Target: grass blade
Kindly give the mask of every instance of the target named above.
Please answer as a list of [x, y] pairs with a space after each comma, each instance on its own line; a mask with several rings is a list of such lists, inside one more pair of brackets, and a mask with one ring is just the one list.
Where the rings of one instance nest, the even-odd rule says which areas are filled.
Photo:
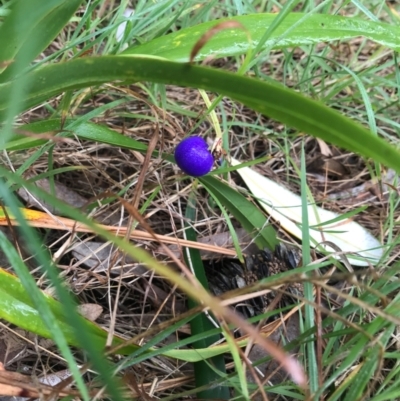
[[[71, 17], [82, 2], [82, 0], [48, 0], [44, 2], [41, 0], [28, 0], [30, 1], [19, 0], [14, 3], [11, 12], [0, 27], [0, 71], [7, 69], [8, 70], [14, 61], [22, 56], [27, 62], [31, 61], [45, 49], [69, 21]], [[12, 73], [8, 71], [0, 75], [0, 80], [9, 79]]]
[[[213, 358], [207, 361], [200, 361], [194, 364], [194, 368], [196, 387], [201, 387], [205, 385], [211, 387], [197, 393], [198, 399], [208, 399], [210, 400], [217, 399], [230, 400], [230, 395], [229, 388], [223, 385], [211, 386], [212, 383], [219, 380], [221, 376], [226, 374], [224, 356], [220, 355]], [[208, 283], [205, 273], [199, 250], [190, 248], [184, 248], [184, 254], [186, 263], [191, 269], [203, 287], [209, 290]], [[193, 191], [189, 198], [185, 214], [185, 238], [192, 241], [196, 241], [197, 237], [195, 231], [188, 222], [194, 222], [196, 217], [195, 200], [195, 196]], [[195, 317], [191, 322], [191, 334], [195, 335], [207, 332], [215, 327], [203, 312]], [[216, 335], [205, 339], [201, 339], [192, 344], [196, 348], [207, 348], [220, 339], [220, 336]], [[190, 307], [198, 306], [198, 303], [189, 298], [188, 302]]]
[[240, 223], [243, 228], [253, 237], [255, 242], [260, 249], [267, 247], [271, 249], [274, 249], [277, 243], [276, 235], [275, 231], [261, 211], [253, 204], [242, 195], [224, 183], [210, 176], [208, 177], [202, 177], [200, 180], [210, 193], [212, 193], [234, 216]]

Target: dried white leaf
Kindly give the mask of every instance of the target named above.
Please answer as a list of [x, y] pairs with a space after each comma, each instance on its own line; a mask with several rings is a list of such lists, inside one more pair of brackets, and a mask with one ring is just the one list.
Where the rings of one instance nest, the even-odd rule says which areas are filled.
[[[120, 42], [123, 38], [127, 24], [127, 20], [124, 21], [118, 25], [116, 33], [116, 38], [117, 42]], [[126, 8], [123, 14], [126, 19], [127, 19], [132, 15], [134, 14], [134, 10], [130, 8]]]
[[87, 304], [82, 304], [78, 305], [78, 312], [87, 319], [94, 322], [95, 321], [99, 318], [103, 311], [103, 307], [97, 304], [91, 303], [85, 303]]
[[[314, 205], [308, 204], [308, 213], [310, 232], [311, 246], [327, 250], [327, 244], [323, 248], [319, 244], [324, 241], [331, 241], [344, 252], [350, 252], [347, 256], [351, 264], [359, 266], [367, 266], [369, 262], [373, 265], [378, 263], [383, 253], [383, 248], [379, 241], [361, 225], [349, 219], [340, 220], [333, 223], [324, 224], [340, 217], [340, 215]], [[273, 219], [280, 223], [281, 227], [296, 237], [302, 239], [301, 225], [302, 221], [302, 204], [300, 196], [283, 187], [253, 170], [249, 167], [243, 167], [237, 170], [253, 195], [258, 199], [261, 205]], [[231, 162], [233, 166], [240, 165], [238, 161], [232, 158]]]
[[321, 154], [328, 157], [332, 156], [332, 152], [328, 145], [327, 146], [326, 142], [319, 138], [317, 138], [317, 142], [320, 148], [320, 150]]
[[[49, 386], [55, 386], [72, 376], [72, 374], [69, 369], [65, 369], [57, 372], [56, 373], [48, 374], [43, 377], [39, 378], [38, 381]], [[70, 384], [67, 388], [72, 386]]]

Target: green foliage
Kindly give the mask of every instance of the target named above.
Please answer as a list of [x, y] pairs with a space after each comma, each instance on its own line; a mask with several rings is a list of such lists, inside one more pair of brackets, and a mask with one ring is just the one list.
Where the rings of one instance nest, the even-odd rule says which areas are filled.
[[[105, 1], [61, 0], [17, 0], [0, 7], [2, 22], [0, 29], [0, 120], [3, 125], [0, 146], [5, 155], [34, 150], [44, 153], [54, 145], [44, 133], [60, 138], [77, 138], [146, 153], [147, 143], [120, 134], [94, 121], [96, 117], [130, 100], [126, 97], [82, 116], [64, 118], [76, 96], [90, 97], [86, 90], [103, 92], [105, 84], [123, 85], [136, 84], [146, 88], [153, 103], [165, 103], [165, 85], [204, 89], [230, 98], [285, 125], [291, 132], [311, 135], [392, 168], [400, 174], [400, 154], [392, 138], [380, 126], [388, 121], [389, 127], [398, 129], [398, 124], [385, 115], [373, 118], [380, 105], [368, 105], [368, 118], [362, 119], [355, 107], [346, 114], [336, 111], [335, 96], [356, 82], [362, 94], [355, 102], [363, 107], [368, 97], [362, 86], [375, 87], [372, 64], [353, 74], [334, 71], [323, 53], [308, 59], [308, 66], [300, 73], [298, 64], [282, 63], [281, 69], [302, 77], [294, 88], [272, 79], [262, 68], [272, 50], [280, 50], [290, 59], [292, 47], [325, 45], [360, 37], [379, 43], [378, 52], [400, 51], [400, 26], [366, 19], [364, 15], [356, 18], [334, 15], [327, 0], [317, 7], [326, 13], [290, 13], [278, 21], [262, 0], [256, 3], [265, 13], [259, 12], [255, 4], [247, 8], [240, 2], [226, 2], [226, 13], [248, 30], [230, 29], [221, 31], [198, 52], [196, 62], [210, 57], [229, 57], [252, 68], [246, 76], [216, 68], [187, 64], [189, 54], [196, 41], [216, 23], [215, 19], [222, 16], [216, 2], [210, 1], [198, 7], [187, 1], [138, 2], [135, 12], [129, 19], [123, 42], [116, 42], [115, 32], [121, 22], [124, 2], [109, 19], [94, 18], [95, 8], [104, 6]], [[113, 372], [114, 367], [104, 357], [105, 332], [82, 319], [75, 310], [75, 300], [65, 288], [49, 255], [39, 251], [36, 261], [55, 288], [62, 305], [40, 292], [14, 247], [1, 235], [0, 244], [20, 279], [1, 271], [3, 289], [0, 293], [1, 318], [33, 332], [53, 338], [72, 372], [84, 399], [90, 399], [68, 344], [85, 349], [94, 370], [98, 373], [112, 399], [124, 399]], [[337, 372], [331, 373], [319, 389], [315, 366], [310, 367], [312, 390], [322, 397], [342, 374], [356, 364], [360, 375], [344, 381], [330, 393], [330, 399], [357, 399], [365, 395], [369, 380], [378, 366], [376, 360], [383, 357], [380, 346], [386, 347], [395, 331], [395, 324], [387, 316], [398, 316], [398, 297], [393, 298], [380, 315], [377, 293], [390, 294], [386, 283], [390, 280], [390, 290], [399, 290], [395, 270], [393, 275], [373, 283], [371, 292], [360, 297], [362, 305], [349, 295], [346, 306], [337, 312], [339, 320], [325, 319], [324, 326], [334, 325], [334, 333], [328, 338], [323, 358], [324, 365], [340, 361]], [[258, 206], [211, 174], [199, 180], [204, 187], [254, 238], [257, 246], [273, 248], [277, 241], [275, 232]], [[217, 359], [218, 374], [203, 360], [220, 354], [230, 347], [205, 349], [219, 332], [211, 329], [201, 315], [194, 321], [199, 325], [191, 340], [200, 349], [186, 350], [173, 349], [185, 345], [183, 341], [158, 349], [151, 343], [144, 347], [130, 346], [123, 352], [133, 354], [125, 361], [127, 366], [161, 354], [189, 361], [199, 361], [213, 380], [224, 378], [222, 359]], [[36, 195], [54, 205], [67, 216], [93, 228], [99, 236], [111, 241], [122, 250], [167, 278], [199, 304], [217, 308], [219, 304], [204, 291], [196, 291], [176, 272], [151, 258], [147, 253], [99, 227], [81, 213], [27, 184]], [[32, 253], [40, 247], [33, 230], [18, 212], [12, 190], [26, 182], [18, 175], [2, 167], [1, 197], [5, 205], [12, 208], [25, 238], [32, 239]], [[313, 64], [340, 77], [334, 86], [321, 77], [323, 89], [316, 95], [313, 91]], [[49, 115], [37, 121], [19, 125], [19, 133], [15, 128], [15, 121], [31, 108], [39, 106], [47, 108]], [[349, 328], [343, 323], [350, 314], [366, 310], [371, 304], [376, 314], [367, 325], [362, 320]], [[298, 341], [312, 341], [314, 327], [311, 304], [306, 308], [307, 323], [305, 332]], [[389, 399], [399, 392], [388, 379], [377, 393], [375, 400]], [[283, 387], [271, 391], [304, 397], [297, 389]], [[65, 94], [61, 109], [52, 109], [51, 98]], [[396, 66], [396, 73], [387, 79], [394, 88], [398, 88], [400, 75]], [[352, 334], [342, 350], [339, 346], [339, 333]], [[60, 36], [64, 45], [57, 51], [49, 45]], [[381, 96], [387, 103], [399, 101], [395, 94], [391, 100], [383, 90]], [[315, 361], [313, 343], [307, 345], [308, 355]], [[220, 383], [221, 397], [229, 398], [224, 383]], [[367, 16], [373, 15], [367, 8], [353, 3]], [[307, 288], [307, 300], [312, 303], [313, 296], [310, 284]], [[175, 163], [171, 155], [161, 154], [166, 163]], [[380, 344], [368, 349], [368, 345], [379, 336]], [[127, 41], [136, 42], [124, 51], [120, 51]], [[203, 329], [210, 336], [207, 341], [200, 336]], [[268, 29], [274, 22], [277, 26], [265, 38]], [[24, 313], [29, 309], [31, 319], [27, 324]], [[155, 337], [155, 342], [164, 339], [166, 332]], [[192, 319], [186, 317], [172, 329]], [[369, 132], [367, 121], [377, 132]], [[261, 132], [263, 128], [254, 122], [255, 129]], [[389, 355], [398, 361], [398, 355], [393, 352]], [[386, 13], [390, 16], [391, 9], [385, 6]], [[94, 56], [83, 54], [90, 49]], [[391, 208], [398, 207], [394, 199]], [[256, 47], [259, 52], [251, 56]]]
[[[354, 18], [350, 18], [333, 15], [292, 13], [288, 15], [264, 43], [259, 44], [266, 30], [277, 18], [277, 14], [258, 14], [234, 17], [227, 19], [239, 22], [245, 27], [252, 41], [249, 41], [246, 31], [238, 29], [228, 29], [220, 32], [216, 38], [208, 42], [200, 51], [196, 57], [197, 62], [211, 56], [223, 57], [244, 54], [250, 49], [260, 45], [260, 50], [282, 49], [292, 47], [350, 39], [360, 36], [373, 40], [396, 51], [400, 51], [400, 27], [382, 23]], [[122, 54], [129, 55], [154, 55], [173, 61], [187, 62], [192, 48], [202, 35], [215, 25], [215, 21], [210, 21], [205, 23], [184, 29], [156, 39], [138, 46], [133, 46], [125, 50]]]
[[[215, 386], [214, 381], [218, 381], [221, 376], [226, 375], [224, 356], [220, 355], [205, 361], [200, 361], [194, 364], [195, 378], [197, 387], [206, 386], [206, 389], [197, 393], [198, 399], [230, 399], [230, 394], [227, 386]], [[209, 289], [204, 267], [199, 250], [187, 248], [184, 250], [185, 261], [187, 265], [194, 273], [196, 277], [204, 288]], [[190, 225], [195, 224], [196, 212], [196, 202], [195, 195], [193, 194], [189, 197], [189, 202], [186, 209], [185, 217], [187, 221], [185, 225], [185, 238], [191, 240], [196, 241], [197, 239], [195, 230]], [[199, 335], [215, 328], [211, 321], [212, 317], [204, 314], [200, 314], [191, 321], [191, 333], [194, 335]], [[219, 340], [219, 335], [206, 338], [201, 338], [192, 345], [196, 348], [207, 348], [211, 346]], [[189, 308], [199, 306], [196, 302], [189, 298], [188, 303]]]

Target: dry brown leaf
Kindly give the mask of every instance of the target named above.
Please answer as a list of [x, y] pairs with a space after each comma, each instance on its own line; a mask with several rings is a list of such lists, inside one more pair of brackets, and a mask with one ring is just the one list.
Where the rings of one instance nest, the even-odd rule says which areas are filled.
[[223, 30], [228, 29], [233, 29], [238, 28], [244, 30], [247, 34], [247, 29], [240, 23], [231, 19], [230, 21], [226, 21], [219, 23], [213, 27], [203, 34], [193, 47], [190, 56], [190, 63], [194, 63], [193, 62], [196, 56], [201, 49], [214, 35]]
[[74, 265], [83, 265], [91, 269], [94, 273], [105, 272], [109, 272], [113, 274], [128, 273], [132, 273], [138, 276], [146, 274], [148, 270], [143, 266], [139, 264], [127, 255], [126, 255], [111, 244], [98, 241], [83, 241], [73, 246], [72, 255], [77, 259], [77, 263]]
[[332, 156], [332, 152], [329, 146], [329, 145], [326, 144], [326, 142], [319, 138], [316, 138], [318, 144], [320, 148], [321, 154], [328, 157]]
[[[225, 249], [222, 247], [198, 243], [198, 242], [175, 238], [168, 236], [155, 234], [153, 235], [147, 232], [140, 230], [130, 230], [126, 227], [120, 227], [101, 225], [98, 226], [120, 237], [124, 237], [128, 231], [130, 234], [129, 239], [145, 240], [147, 241], [156, 239], [158, 243], [171, 244], [176, 244], [196, 249], [204, 250], [230, 256], [236, 256], [236, 251]], [[50, 216], [47, 214], [39, 211], [28, 209], [21, 209], [30, 226], [41, 228], [48, 228], [76, 232], [82, 232], [93, 233], [92, 229], [83, 224], [75, 222], [74, 220], [57, 216]], [[18, 225], [18, 221], [10, 217], [10, 220], [4, 218], [0, 220], [0, 226]]]
[[91, 303], [88, 303], [84, 304], [78, 305], [78, 312], [87, 319], [94, 322], [98, 319], [102, 313], [103, 309], [100, 305]]
[[[67, 187], [63, 184], [55, 181], [54, 186], [55, 192], [55, 196], [59, 199], [76, 208], [80, 208], [87, 204], [87, 200], [81, 196], [75, 191]], [[22, 187], [17, 192], [20, 197], [26, 202], [27, 206], [31, 205], [41, 210], [45, 211], [45, 208], [52, 213], [57, 213], [57, 208], [46, 202], [40, 199], [40, 202]], [[49, 193], [52, 191], [49, 179], [39, 179], [33, 183], [39, 188]], [[31, 175], [25, 175], [25, 179], [31, 179], [35, 176]]]

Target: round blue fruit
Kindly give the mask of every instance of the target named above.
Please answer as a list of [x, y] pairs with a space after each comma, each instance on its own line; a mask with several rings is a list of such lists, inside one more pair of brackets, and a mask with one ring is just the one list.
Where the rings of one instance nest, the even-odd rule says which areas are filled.
[[214, 158], [209, 150], [206, 142], [203, 138], [196, 136], [192, 136], [186, 138], [179, 143], [175, 150], [175, 160], [182, 171], [191, 176], [198, 177], [205, 175], [211, 171], [214, 162]]

